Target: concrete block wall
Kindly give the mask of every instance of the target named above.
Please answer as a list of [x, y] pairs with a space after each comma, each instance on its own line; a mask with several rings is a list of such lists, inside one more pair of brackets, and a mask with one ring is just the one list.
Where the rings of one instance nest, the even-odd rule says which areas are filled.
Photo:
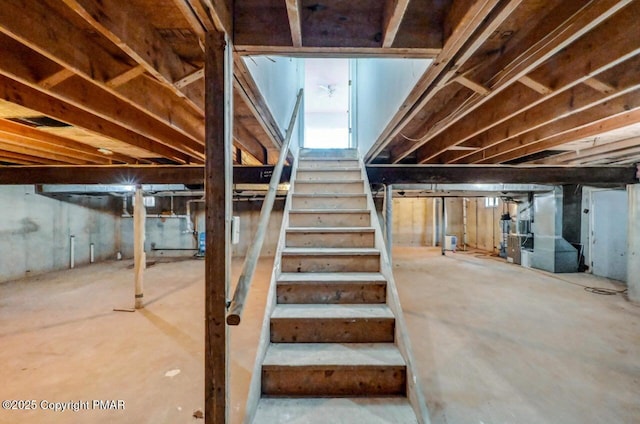
[[37, 194], [33, 186], [18, 185], [20, 186], [0, 186], [0, 282], [7, 281], [56, 270], [70, 268], [70, 236], [75, 235], [75, 266], [88, 264], [90, 256], [90, 244], [93, 243], [95, 260], [100, 261], [115, 258], [118, 244], [120, 221], [118, 211], [118, 202], [110, 196], [86, 196], [66, 195], [55, 199]]

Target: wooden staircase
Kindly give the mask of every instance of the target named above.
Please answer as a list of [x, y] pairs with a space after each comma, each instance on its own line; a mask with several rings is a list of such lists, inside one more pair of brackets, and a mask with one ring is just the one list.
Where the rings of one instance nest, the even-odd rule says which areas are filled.
[[[247, 407], [246, 423], [408, 423], [428, 423], [428, 415], [410, 366], [411, 358], [403, 320], [398, 321], [400, 310], [390, 271], [365, 173], [355, 150], [302, 150], [293, 174], [263, 327], [263, 333]], [[386, 273], [382, 272], [383, 265], [387, 265]]]

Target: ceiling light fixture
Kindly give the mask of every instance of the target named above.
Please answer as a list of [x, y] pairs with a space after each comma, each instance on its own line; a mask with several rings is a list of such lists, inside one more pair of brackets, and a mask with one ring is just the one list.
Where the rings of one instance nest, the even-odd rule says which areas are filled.
[[107, 155], [111, 155], [114, 153], [110, 150], [105, 148], [98, 148], [97, 151], [103, 154]]

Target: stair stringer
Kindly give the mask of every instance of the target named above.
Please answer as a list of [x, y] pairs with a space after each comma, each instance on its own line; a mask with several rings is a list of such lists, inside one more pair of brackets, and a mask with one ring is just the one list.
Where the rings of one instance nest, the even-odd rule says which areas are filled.
[[243, 424], [252, 424], [255, 416], [262, 393], [262, 365], [264, 361], [266, 353], [270, 343], [270, 326], [271, 316], [277, 303], [277, 280], [281, 271], [282, 251], [285, 247], [286, 232], [289, 222], [289, 213], [292, 203], [292, 195], [296, 178], [298, 161], [296, 157], [292, 166], [290, 181], [290, 187], [285, 202], [282, 223], [277, 246], [274, 259], [274, 264], [267, 296], [266, 304], [254, 366], [248, 393]]
[[364, 182], [368, 208], [371, 214], [371, 225], [375, 230], [375, 246], [380, 252], [380, 273], [387, 279], [387, 304], [395, 316], [395, 344], [406, 362], [407, 384], [407, 397], [420, 424], [430, 424], [430, 418], [423, 391], [416, 372], [416, 362], [413, 354], [410, 340], [400, 301], [398, 292], [384, 239], [382, 230], [373, 199], [365, 166], [363, 160], [358, 158]]

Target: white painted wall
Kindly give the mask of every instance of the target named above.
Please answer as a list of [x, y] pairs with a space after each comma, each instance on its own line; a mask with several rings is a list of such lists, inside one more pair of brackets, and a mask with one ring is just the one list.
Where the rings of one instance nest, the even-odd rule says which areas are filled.
[[[280, 127], [281, 131], [284, 136], [295, 105], [297, 93], [303, 84], [303, 64], [301, 59], [275, 56], [253, 56], [243, 58], [259, 89], [266, 101], [272, 114]], [[301, 138], [302, 109], [297, 126], [293, 134], [290, 147], [295, 155]]]
[[89, 263], [90, 243], [94, 244], [95, 261], [99, 261], [114, 258], [119, 242], [119, 229], [118, 202], [109, 196], [65, 196], [64, 201], [36, 194], [33, 186], [18, 185], [16, 186], [0, 186], [0, 282], [12, 280], [55, 270], [69, 268], [70, 256], [70, 236], [75, 235], [75, 265], [79, 266]]
[[355, 87], [356, 93], [355, 101], [357, 146], [361, 156], [366, 154], [395, 114], [431, 62], [429, 59], [402, 59], [380, 58], [355, 59], [356, 75]]

